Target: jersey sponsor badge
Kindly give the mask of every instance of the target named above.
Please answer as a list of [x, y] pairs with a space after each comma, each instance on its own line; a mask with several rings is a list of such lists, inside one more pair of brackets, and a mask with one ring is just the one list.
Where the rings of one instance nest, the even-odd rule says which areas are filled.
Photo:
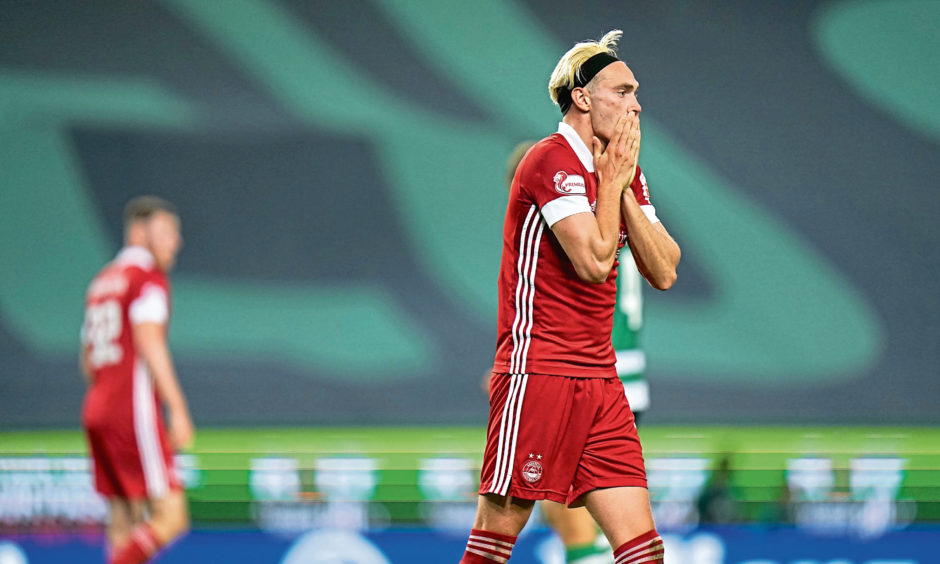
[[555, 190], [564, 195], [586, 194], [586, 187], [584, 178], [579, 175], [570, 175], [563, 171], [557, 171], [553, 178]]

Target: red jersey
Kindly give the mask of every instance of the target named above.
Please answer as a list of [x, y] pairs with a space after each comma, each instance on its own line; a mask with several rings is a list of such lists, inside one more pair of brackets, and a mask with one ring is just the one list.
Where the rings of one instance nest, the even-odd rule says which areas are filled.
[[[562, 122], [558, 131], [533, 146], [519, 164], [512, 183], [504, 226], [504, 240], [499, 282], [498, 334], [494, 372], [514, 374], [545, 374], [576, 377], [616, 377], [614, 351], [611, 344], [612, 319], [616, 298], [617, 260], [604, 284], [593, 284], [581, 280], [551, 229], [555, 223], [575, 213], [594, 212], [597, 195], [597, 180], [591, 151], [570, 126]], [[644, 175], [638, 167], [631, 187], [638, 202], [652, 223], [657, 221]], [[626, 226], [621, 222], [619, 249], [627, 240]]]
[[168, 468], [169, 454], [161, 410], [147, 365], [137, 354], [133, 342], [132, 325], [147, 322], [167, 324], [169, 317], [170, 289], [166, 274], [157, 268], [149, 251], [139, 247], [129, 247], [122, 250], [115, 259], [101, 270], [90, 284], [86, 295], [85, 318], [82, 330], [82, 345], [92, 373], [92, 381], [86, 396], [83, 411], [83, 424], [88, 431], [110, 438], [111, 444], [139, 453], [140, 464], [150, 498], [161, 495], [172, 482], [172, 468]]

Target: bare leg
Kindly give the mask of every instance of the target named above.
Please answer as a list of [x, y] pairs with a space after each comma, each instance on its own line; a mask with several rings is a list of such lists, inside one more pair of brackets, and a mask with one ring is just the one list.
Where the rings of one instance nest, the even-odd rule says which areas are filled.
[[584, 495], [585, 506], [606, 536], [611, 546], [616, 548], [640, 535], [655, 528], [650, 506], [648, 490], [640, 487], [616, 487], [594, 490]]
[[147, 508], [148, 500], [128, 500], [128, 504], [131, 518], [132, 528], [146, 521], [147, 515]]
[[551, 528], [558, 534], [566, 548], [591, 545], [595, 542], [598, 533], [595, 523], [587, 509], [583, 507], [577, 508], [568, 508], [563, 504], [547, 501], [541, 505], [542, 513]]
[[184, 491], [170, 491], [164, 498], [150, 500], [150, 509], [151, 513], [148, 524], [161, 545], [168, 543], [180, 535], [188, 531], [189, 527], [189, 516]]
[[158, 499], [128, 503], [128, 513], [136, 522], [123, 544], [113, 546], [109, 562], [113, 564], [139, 564], [149, 561], [159, 549], [187, 530], [189, 522], [185, 498], [183, 492], [177, 491]]
[[132, 531], [135, 524], [132, 517], [131, 508], [128, 500], [121, 498], [114, 497], [108, 498], [109, 516], [109, 521], [106, 528], [106, 534], [109, 545], [109, 550], [112, 551], [121, 546], [127, 541]]
[[493, 494], [479, 495], [478, 502], [478, 508], [474, 528], [488, 531], [505, 535], [516, 536], [526, 524], [534, 506], [534, 501], [528, 500], [516, 499], [509, 496], [500, 496]]

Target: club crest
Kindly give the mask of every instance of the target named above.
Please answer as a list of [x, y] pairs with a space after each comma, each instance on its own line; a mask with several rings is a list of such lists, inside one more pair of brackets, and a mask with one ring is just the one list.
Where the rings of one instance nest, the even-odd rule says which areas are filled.
[[529, 454], [529, 461], [528, 459], [522, 468], [522, 476], [527, 482], [532, 483], [539, 481], [543, 473], [543, 467], [540, 461], [542, 459], [542, 455], [538, 455], [537, 459], [533, 454]]

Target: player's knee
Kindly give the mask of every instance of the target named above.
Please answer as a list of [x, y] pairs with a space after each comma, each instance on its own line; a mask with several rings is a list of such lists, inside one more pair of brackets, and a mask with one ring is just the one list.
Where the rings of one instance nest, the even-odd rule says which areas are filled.
[[549, 525], [558, 535], [566, 547], [592, 545], [598, 536], [598, 530], [590, 514], [583, 508], [570, 509], [561, 504], [549, 502], [541, 505], [542, 513]]
[[179, 499], [175, 499], [165, 500], [156, 507], [151, 519], [151, 525], [155, 531], [164, 543], [168, 542], [189, 531], [190, 525], [190, 520], [187, 505], [184, 498], [181, 495]]
[[488, 494], [481, 497], [475, 523], [476, 528], [506, 535], [518, 535], [529, 519], [535, 501], [518, 499], [507, 496], [498, 496], [494, 494]]
[[183, 513], [181, 514], [169, 514], [165, 515], [159, 520], [155, 519], [152, 523], [154, 529], [159, 530], [162, 542], [167, 543], [189, 531], [190, 524], [188, 514]]
[[186, 533], [190, 528], [190, 516], [186, 504], [182, 502], [176, 509], [171, 517], [171, 528], [174, 538]]
[[189, 531], [191, 526], [190, 516], [188, 511], [185, 504], [178, 518], [177, 526], [178, 534], [183, 534]]

